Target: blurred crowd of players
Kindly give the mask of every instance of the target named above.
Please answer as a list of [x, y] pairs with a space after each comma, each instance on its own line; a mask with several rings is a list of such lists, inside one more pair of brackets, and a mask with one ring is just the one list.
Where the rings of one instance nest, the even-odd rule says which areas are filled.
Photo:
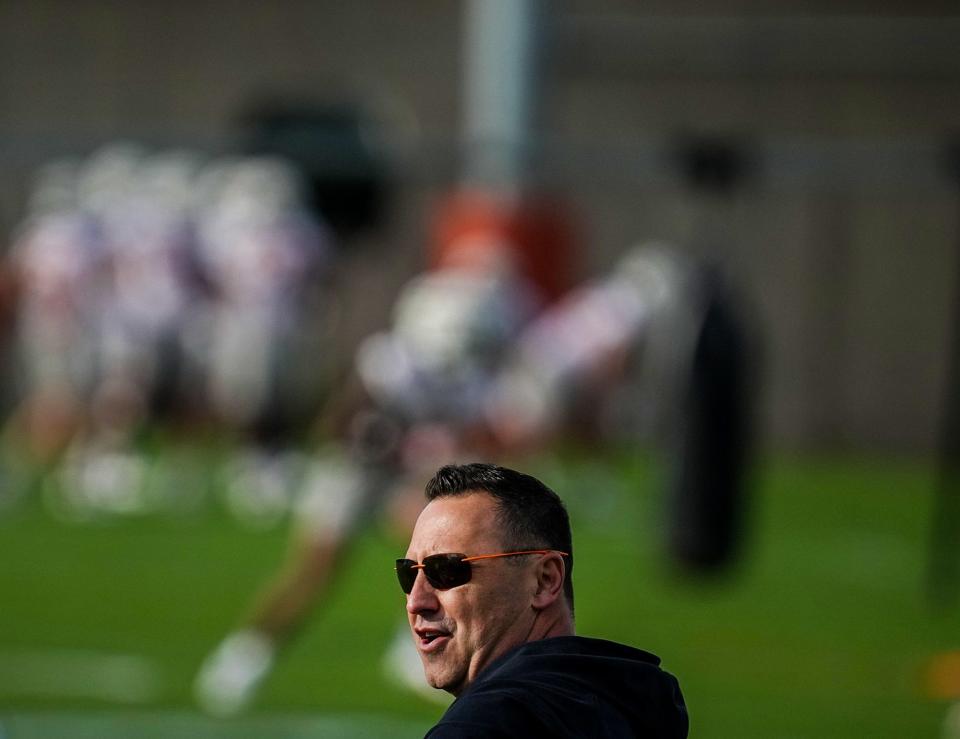
[[[669, 424], [680, 437], [691, 410], [690, 384], [706, 326], [715, 324], [724, 289], [714, 273], [670, 246], [657, 243], [628, 247], [608, 272], [573, 285], [569, 233], [553, 223], [550, 209], [467, 197], [454, 200], [453, 212], [424, 269], [396, 295], [388, 327], [362, 341], [354, 358], [331, 357], [337, 240], [320, 215], [309, 209], [298, 171], [281, 159], [261, 157], [204, 158], [186, 151], [153, 152], [117, 144], [79, 161], [58, 161], [38, 172], [26, 215], [6, 256], [4, 295], [10, 316], [7, 354], [14, 359], [2, 451], [8, 462], [0, 500], [15, 497], [12, 468], [19, 470], [60, 509], [78, 516], [142, 511], [193, 495], [182, 459], [163, 468], [144, 450], [143, 437], [159, 434], [187, 456], [200, 431], [214, 429], [231, 441], [221, 475], [224, 498], [238, 515], [291, 518], [290, 550], [280, 570], [200, 669], [195, 687], [199, 703], [211, 713], [232, 714], [247, 706], [283, 648], [327, 590], [338, 557], [359, 527], [385, 510], [400, 526], [413, 525], [423, 481], [442, 463], [517, 456], [572, 434], [591, 441], [651, 434]], [[420, 661], [399, 647], [387, 658], [391, 670], [416, 684]], [[726, 344], [737, 339], [728, 320], [713, 332]]]
[[[144, 434], [157, 429], [199, 430], [217, 426], [234, 434], [243, 450], [235, 466], [267, 479], [271, 455], [315, 409], [328, 380], [324, 348], [330, 326], [327, 283], [333, 258], [333, 237], [320, 218], [304, 207], [299, 173], [288, 163], [268, 157], [205, 158], [183, 150], [151, 152], [134, 145], [118, 144], [101, 149], [84, 159], [55, 161], [37, 172], [25, 215], [5, 256], [4, 270], [8, 312], [6, 402], [10, 414], [3, 441], [11, 472], [0, 495], [9, 498], [31, 478], [52, 495], [60, 511], [80, 516], [108, 512], [135, 512], [165, 504], [164, 495], [184, 492], [180, 484], [149, 468], [142, 452]], [[243, 478], [234, 473], [233, 487], [243, 487]]]

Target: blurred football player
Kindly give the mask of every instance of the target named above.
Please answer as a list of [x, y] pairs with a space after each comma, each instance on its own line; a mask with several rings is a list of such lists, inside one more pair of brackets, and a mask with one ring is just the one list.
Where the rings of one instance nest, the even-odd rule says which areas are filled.
[[[629, 253], [608, 277], [593, 281], [537, 313], [539, 291], [519, 273], [509, 247], [470, 235], [436, 269], [414, 278], [397, 299], [391, 331], [367, 338], [357, 354], [355, 383], [364, 400], [342, 415], [342, 445], [322, 450], [306, 475], [287, 560], [240, 627], [229, 635], [203, 664], [195, 686], [199, 704], [214, 714], [228, 715], [244, 709], [271, 668], [279, 649], [287, 643], [331, 582], [337, 558], [356, 531], [376, 510], [388, 507], [396, 520], [408, 528], [419, 510], [422, 481], [439, 462], [482, 456], [486, 458], [538, 448], [572, 425], [574, 397], [611, 388], [624, 381], [626, 358], [642, 336], [655, 343], [653, 325], [679, 302], [683, 265], [667, 247], [642, 248]], [[403, 630], [385, 659], [391, 673], [412, 687], [424, 689], [417, 659]]]

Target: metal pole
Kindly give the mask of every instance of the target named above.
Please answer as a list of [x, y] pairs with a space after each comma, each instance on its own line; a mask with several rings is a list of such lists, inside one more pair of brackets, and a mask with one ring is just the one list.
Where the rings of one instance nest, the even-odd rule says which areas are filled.
[[465, 151], [463, 178], [466, 183], [488, 189], [511, 191], [522, 188], [529, 166], [536, 116], [539, 67], [541, 0], [467, 0], [465, 11], [465, 49], [463, 130]]
[[[928, 580], [928, 596], [934, 605], [947, 607], [955, 604], [960, 588], [960, 260], [957, 261], [958, 273], [955, 288], [954, 307], [951, 329], [951, 350], [945, 386], [945, 398], [940, 453], [939, 475], [934, 500]], [[954, 145], [948, 155], [948, 162], [955, 185], [960, 186], [960, 143]]]

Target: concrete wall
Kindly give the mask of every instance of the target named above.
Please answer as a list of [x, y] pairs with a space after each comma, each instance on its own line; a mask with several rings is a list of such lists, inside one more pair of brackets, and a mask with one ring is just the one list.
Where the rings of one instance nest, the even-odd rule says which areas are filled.
[[[704, 5], [578, 2], [556, 3], [544, 83], [544, 172], [577, 208], [585, 232], [584, 272], [601, 270], [632, 242], [651, 237], [673, 239], [719, 260], [741, 286], [766, 345], [761, 413], [767, 438], [775, 445], [926, 450], [934, 447], [944, 383], [958, 252], [957, 195], [937, 172], [937, 147], [949, 130], [960, 130], [960, 64], [952, 50], [958, 22], [926, 8], [926, 20], [842, 15], [836, 4], [742, 4], [737, 14], [711, 18]], [[402, 127], [398, 188], [388, 225], [351, 250], [346, 264], [345, 347], [385, 319], [391, 293], [421, 264], [426, 213], [454, 174], [460, 93], [460, 3], [441, 0], [371, 0], [366, 2], [179, 0], [0, 0], [0, 224], [8, 230], [21, 212], [28, 174], [36, 164], [56, 154], [82, 152], [114, 137], [218, 147], [229, 133], [231, 117], [253, 96], [266, 92], [330, 99], [357, 97]], [[679, 131], [740, 134], [757, 159], [752, 177], [730, 198], [692, 195], [670, 165], [670, 146]]]

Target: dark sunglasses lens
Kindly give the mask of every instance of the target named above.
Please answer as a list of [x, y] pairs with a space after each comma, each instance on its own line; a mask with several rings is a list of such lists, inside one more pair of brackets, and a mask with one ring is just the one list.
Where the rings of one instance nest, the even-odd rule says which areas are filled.
[[417, 564], [413, 560], [405, 559], [398, 559], [396, 562], [396, 570], [399, 583], [404, 593], [409, 594], [412, 590], [416, 578], [417, 570], [413, 567]]
[[471, 563], [464, 561], [464, 554], [440, 554], [426, 557], [423, 562], [425, 575], [433, 587], [440, 589], [447, 589], [466, 584], [471, 578]]

